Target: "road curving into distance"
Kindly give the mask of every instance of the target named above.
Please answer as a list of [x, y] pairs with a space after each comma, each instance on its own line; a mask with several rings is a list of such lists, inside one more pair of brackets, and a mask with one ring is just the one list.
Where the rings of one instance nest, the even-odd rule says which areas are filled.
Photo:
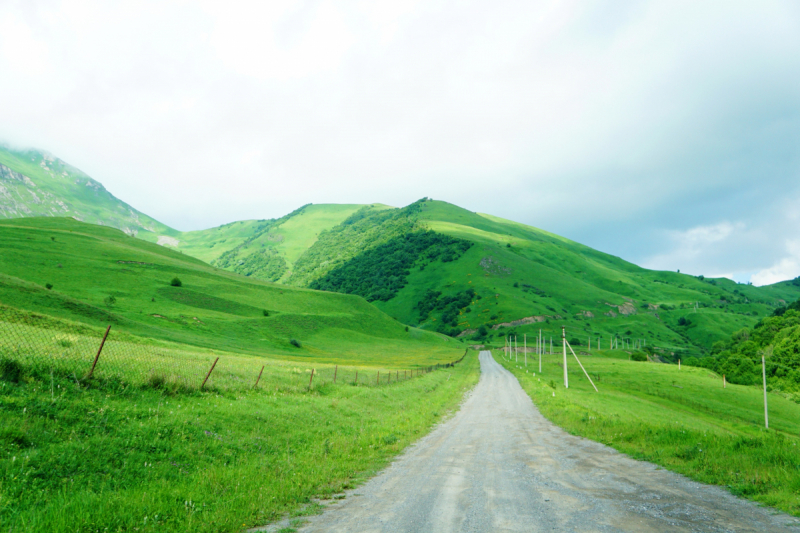
[[599, 443], [568, 434], [542, 417], [513, 375], [498, 364], [486, 350], [480, 354], [481, 380], [464, 402], [459, 412], [409, 449], [388, 468], [342, 500], [332, 504], [320, 515], [312, 517], [297, 531], [308, 533], [337, 532], [536, 532], [540, 531], [599, 532], [659, 532], [668, 531], [749, 532], [800, 532], [800, 520], [739, 498], [717, 487], [700, 484], [646, 462], [637, 461]]

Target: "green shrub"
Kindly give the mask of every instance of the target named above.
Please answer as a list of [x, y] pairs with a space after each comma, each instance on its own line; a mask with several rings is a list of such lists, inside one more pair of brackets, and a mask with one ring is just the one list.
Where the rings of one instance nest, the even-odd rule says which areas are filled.
[[631, 360], [634, 361], [644, 362], [647, 361], [647, 355], [643, 352], [634, 352], [631, 356]]
[[180, 279], [176, 276], [171, 280], [170, 285], [174, 287], [181, 287], [182, 285], [182, 283]]
[[112, 307], [116, 302], [116, 297], [112, 295], [108, 295], [104, 300], [105, 305], [109, 307]]
[[45, 286], [47, 290], [51, 290], [53, 287], [54, 286], [50, 283], [46, 283]]
[[271, 316], [270, 315], [268, 310], [263, 310], [263, 316], [267, 317]]
[[298, 340], [294, 339], [290, 339], [290, 344], [298, 348], [302, 348], [302, 344]]
[[4, 358], [0, 358], [0, 379], [14, 383], [18, 383], [23, 375], [22, 366], [17, 361], [3, 357]]

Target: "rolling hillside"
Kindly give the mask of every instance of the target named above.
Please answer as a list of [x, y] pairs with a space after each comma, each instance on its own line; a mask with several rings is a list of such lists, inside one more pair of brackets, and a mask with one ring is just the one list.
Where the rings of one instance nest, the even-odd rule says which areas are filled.
[[[453, 335], [467, 335], [484, 341], [508, 335], [534, 335], [543, 328], [547, 338], [560, 335], [560, 325], [566, 325], [570, 336], [587, 348], [590, 338], [595, 349], [599, 340], [606, 348], [614, 337], [621, 347], [637, 342], [655, 348], [665, 359], [704, 354], [714, 342], [728, 337], [732, 332], [754, 324], [784, 302], [795, 300], [800, 294], [800, 281], [795, 280], [761, 288], [739, 284], [726, 279], [708, 279], [670, 272], [651, 271], [539, 229], [484, 214], [473, 213], [445, 202], [424, 200], [402, 209], [377, 212], [361, 211], [337, 227], [323, 233], [297, 262], [300, 267], [287, 282], [327, 290], [358, 293], [402, 322]], [[407, 236], [427, 230], [467, 243], [458, 253], [430, 259], [432, 247], [412, 252]]]
[[[118, 330], [142, 336], [241, 353], [296, 358], [319, 358], [354, 363], [363, 362], [365, 357], [387, 363], [413, 361], [415, 357], [451, 359], [462, 344], [440, 335], [406, 327], [357, 296], [328, 293], [273, 284], [217, 269], [199, 260], [161, 246], [133, 238], [115, 229], [78, 222], [72, 219], [52, 217], [0, 220], [0, 303], [99, 326], [111, 324]], [[171, 285], [174, 277], [180, 278], [181, 287]], [[291, 339], [300, 340], [302, 347], [292, 346]]]
[[442, 201], [422, 200], [400, 209], [378, 204], [307, 204], [278, 219], [240, 221], [205, 230], [180, 233], [142, 214], [110, 195], [99, 183], [61, 161], [41, 152], [16, 153], [3, 148], [0, 153], [0, 215], [9, 218], [38, 215], [72, 216], [80, 220], [115, 227], [146, 241], [156, 242], [225, 271], [265, 281], [359, 295], [401, 322], [453, 336], [498, 342], [506, 335], [535, 335], [542, 328], [547, 338], [560, 335], [560, 325], [567, 325], [570, 337], [585, 346], [626, 346], [633, 342], [653, 348], [665, 359], [706, 355], [715, 341], [723, 340], [742, 327], [749, 327], [781, 305], [800, 296], [800, 279], [763, 287], [744, 286], [725, 279], [708, 279], [670, 272], [651, 271], [542, 230], [486, 214], [474, 213]]
[[340, 224], [363, 207], [371, 211], [379, 211], [390, 207], [377, 204], [366, 206], [347, 204], [308, 204], [279, 219], [241, 221], [206, 230], [180, 233], [175, 247], [187, 254], [201, 259], [221, 268], [249, 276], [270, 281], [283, 281], [292, 276], [295, 263], [316, 241], [320, 234]]

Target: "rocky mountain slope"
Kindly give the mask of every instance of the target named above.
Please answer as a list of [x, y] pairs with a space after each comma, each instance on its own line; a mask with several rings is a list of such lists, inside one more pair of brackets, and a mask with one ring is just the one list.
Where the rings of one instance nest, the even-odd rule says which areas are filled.
[[140, 212], [111, 194], [98, 182], [76, 168], [45, 152], [34, 150], [16, 151], [0, 145], [0, 218], [16, 218], [38, 216], [49, 216], [72, 217], [80, 221], [113, 227], [148, 241], [157, 242], [160, 237], [173, 238], [178, 232]]

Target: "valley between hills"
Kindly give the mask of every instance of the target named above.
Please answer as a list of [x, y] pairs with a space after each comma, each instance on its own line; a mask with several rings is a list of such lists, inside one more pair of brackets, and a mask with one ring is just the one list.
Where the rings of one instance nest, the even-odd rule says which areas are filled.
[[[279, 218], [239, 221], [199, 231], [183, 232], [170, 228], [111, 195], [100, 182], [46, 152], [0, 149], [0, 525], [12, 531], [194, 531], [297, 530], [309, 516], [342, 499], [386, 467], [432, 430], [453, 417], [474, 391], [511, 391], [511, 385], [488, 387], [484, 380], [501, 378], [514, 385], [510, 407], [529, 397], [523, 414], [555, 435], [571, 432], [572, 449], [597, 447], [605, 458], [610, 448], [796, 516], [800, 515], [800, 303], [800, 278], [759, 287], [724, 279], [649, 270], [546, 231], [425, 197], [407, 206], [307, 204]], [[724, 521], [740, 512], [759, 519], [761, 512], [726, 493]], [[562, 361], [561, 328], [583, 366]], [[532, 494], [549, 498], [561, 489], [525, 482]], [[471, 437], [490, 447], [493, 432], [470, 430]], [[486, 415], [477, 407], [472, 416], [485, 429]], [[769, 399], [769, 429], [765, 428], [763, 396]], [[768, 393], [760, 390], [763, 355]], [[610, 497], [604, 505], [618, 506], [629, 499]], [[437, 467], [423, 462], [417, 469], [425, 475]], [[688, 492], [702, 496], [709, 487], [697, 485]], [[775, 524], [793, 520], [781, 514]]]
[[[651, 347], [654, 355], [666, 361], [709, 355], [713, 345], [800, 297], [800, 279], [760, 287], [674, 272], [652, 271], [545, 231], [490, 215], [474, 213], [443, 201], [424, 199], [399, 209], [384, 205], [308, 204], [277, 219], [239, 221], [200, 231], [180, 232], [157, 222], [112, 196], [99, 183], [58, 159], [36, 150], [24, 153], [0, 150], [2, 181], [0, 216], [12, 219], [23, 216], [70, 216], [81, 221], [117, 228], [128, 234], [200, 260], [220, 270], [290, 287], [309, 288], [359, 295], [401, 323], [475, 343], [490, 343], [506, 337], [556, 336], [565, 324], [574, 343], [583, 347]], [[106, 296], [97, 294], [95, 304]]]

